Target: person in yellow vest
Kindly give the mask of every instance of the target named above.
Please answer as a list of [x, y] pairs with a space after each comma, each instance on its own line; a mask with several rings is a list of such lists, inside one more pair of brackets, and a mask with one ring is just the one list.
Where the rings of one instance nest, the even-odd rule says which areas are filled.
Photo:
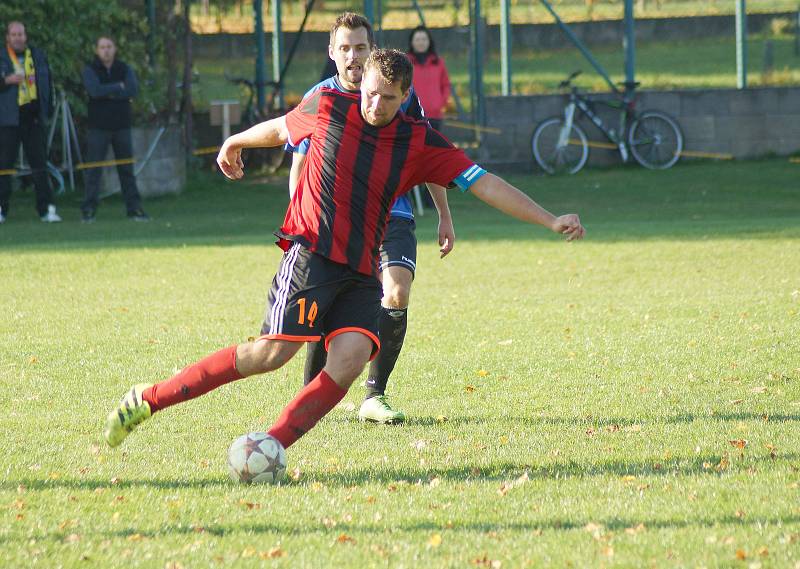
[[51, 74], [45, 53], [36, 48], [28, 45], [25, 27], [21, 22], [13, 21], [7, 24], [5, 48], [0, 51], [0, 224], [5, 221], [9, 211], [11, 191], [11, 177], [6, 171], [13, 169], [21, 142], [27, 162], [31, 167], [36, 195], [36, 207], [41, 220], [49, 223], [62, 221], [55, 209], [53, 191], [47, 175], [46, 166], [47, 157], [45, 127], [51, 114], [52, 94]]

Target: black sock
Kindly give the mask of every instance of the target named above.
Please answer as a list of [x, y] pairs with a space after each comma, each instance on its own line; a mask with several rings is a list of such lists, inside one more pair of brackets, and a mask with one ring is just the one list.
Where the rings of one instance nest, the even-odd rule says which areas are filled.
[[380, 352], [370, 365], [366, 386], [367, 390], [366, 398], [384, 395], [389, 377], [393, 370], [403, 345], [407, 327], [407, 308], [399, 309], [382, 307], [379, 319], [379, 336], [381, 344]]
[[327, 353], [324, 346], [324, 337], [316, 342], [308, 342], [307, 345], [306, 357], [304, 369], [304, 385], [308, 385], [322, 370], [326, 363], [327, 357]]

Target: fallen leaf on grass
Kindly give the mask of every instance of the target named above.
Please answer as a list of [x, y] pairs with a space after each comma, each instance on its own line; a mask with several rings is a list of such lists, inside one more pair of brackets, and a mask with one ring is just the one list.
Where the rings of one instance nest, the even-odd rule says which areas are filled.
[[737, 560], [745, 560], [747, 559], [747, 555], [746, 551], [742, 549], [738, 549], [735, 554]]
[[263, 551], [259, 552], [259, 557], [262, 559], [270, 559], [279, 558], [285, 556], [286, 552], [279, 547], [273, 547], [267, 551]]
[[740, 404], [745, 400], [743, 399], [738, 399], [734, 400], [731, 400], [730, 403], [732, 405], [736, 405]]
[[759, 386], [752, 389], [751, 392], [755, 394], [762, 394], [767, 392], [768, 388], [765, 386]]
[[748, 444], [748, 441], [741, 439], [737, 439], [735, 440], [729, 440], [729, 443], [736, 448], [740, 449], [744, 449]]
[[242, 500], [239, 501], [239, 504], [247, 508], [248, 510], [259, 509], [261, 508], [261, 505], [257, 503], [252, 503], [242, 499]]
[[248, 558], [252, 557], [257, 554], [255, 548], [251, 547], [247, 547], [242, 551], [241, 556], [241, 558]]
[[625, 533], [629, 535], [635, 535], [642, 532], [646, 530], [645, 524], [641, 523], [637, 525], [632, 527], [630, 527], [625, 529]]
[[351, 544], [355, 544], [356, 540], [350, 536], [346, 534], [342, 533], [337, 537], [336, 542], [342, 544], [350, 543]]
[[509, 339], [501, 341], [500, 342], [499, 340], [498, 345], [505, 346], [511, 345], [513, 343], [513, 339]]
[[476, 558], [471, 560], [471, 564], [481, 567], [488, 567], [492, 569], [498, 569], [502, 567], [501, 561], [497, 560], [493, 560], [489, 559], [485, 554], [483, 557]]
[[432, 535], [431, 536], [428, 541], [429, 548], [430, 547], [435, 548], [440, 546], [442, 542], [442, 535], [437, 533]]
[[77, 534], [70, 534], [64, 538], [64, 542], [67, 543], [76, 543], [80, 541], [81, 540], [81, 536]]
[[769, 552], [767, 547], [762, 547], [758, 550], [758, 554], [762, 557], [767, 557], [769, 556]]
[[504, 496], [511, 490], [515, 488], [523, 485], [529, 481], [529, 477], [527, 472], [526, 472], [514, 481], [503, 483], [497, 491], [499, 495]]
[[466, 385], [464, 389], [466, 393], [471, 393], [475, 391], [475, 387], [471, 385]]

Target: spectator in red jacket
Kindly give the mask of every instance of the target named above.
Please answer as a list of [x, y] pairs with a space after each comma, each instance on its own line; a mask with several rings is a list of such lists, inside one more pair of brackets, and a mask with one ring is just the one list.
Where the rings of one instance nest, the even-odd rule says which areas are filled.
[[440, 130], [442, 125], [443, 112], [450, 95], [450, 81], [444, 60], [436, 53], [434, 41], [429, 30], [424, 26], [419, 26], [412, 31], [409, 40], [409, 46], [408, 55], [414, 66], [413, 87], [423, 107], [425, 114], [433, 128]]

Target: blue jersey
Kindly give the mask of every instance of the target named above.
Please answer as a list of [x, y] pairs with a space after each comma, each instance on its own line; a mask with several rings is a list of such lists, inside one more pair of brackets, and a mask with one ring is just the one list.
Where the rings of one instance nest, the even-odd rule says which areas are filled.
[[[425, 119], [424, 111], [412, 87], [411, 86], [409, 98], [400, 106], [400, 111], [413, 118], [420, 119]], [[397, 198], [390, 212], [390, 216], [395, 217], [401, 217], [414, 220], [414, 217], [411, 202], [407, 193]], [[303, 97], [304, 100], [317, 91], [323, 88], [333, 89], [342, 92], [353, 92], [344, 88], [338, 78], [338, 75], [334, 75], [311, 88]], [[285, 150], [291, 153], [307, 154], [310, 143], [310, 139], [306, 138], [295, 147], [286, 143]]]

